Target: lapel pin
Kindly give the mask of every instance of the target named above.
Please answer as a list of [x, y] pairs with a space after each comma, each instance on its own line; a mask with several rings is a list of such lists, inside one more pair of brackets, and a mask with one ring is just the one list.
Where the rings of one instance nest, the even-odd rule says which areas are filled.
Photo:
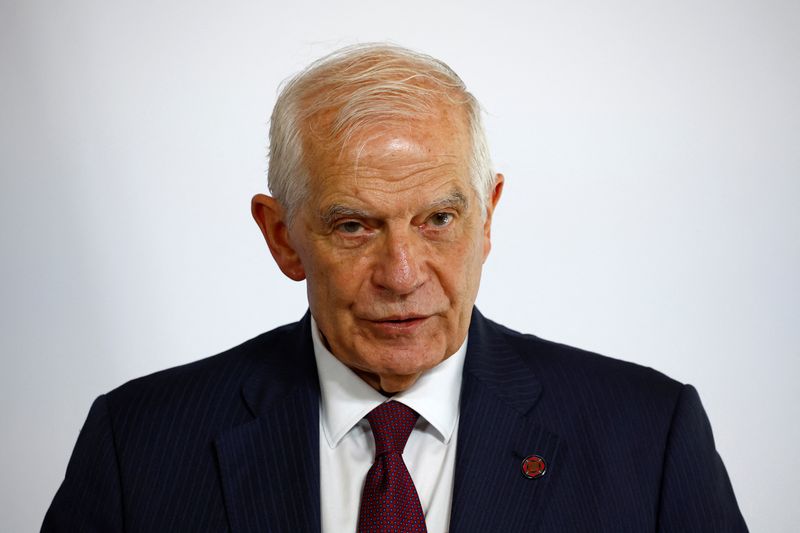
[[522, 460], [522, 471], [525, 477], [532, 479], [536, 479], [542, 477], [546, 471], [546, 464], [543, 458], [538, 455], [531, 455]]

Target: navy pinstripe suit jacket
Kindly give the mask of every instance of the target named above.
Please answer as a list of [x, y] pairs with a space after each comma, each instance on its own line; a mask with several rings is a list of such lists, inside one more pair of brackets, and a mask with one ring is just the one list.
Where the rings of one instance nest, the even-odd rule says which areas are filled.
[[[696, 391], [649, 369], [513, 332], [473, 312], [463, 379], [450, 532], [545, 532], [746, 531], [726, 471], [715, 449], [710, 427]], [[222, 354], [132, 381], [95, 400], [79, 437], [62, 484], [44, 520], [42, 532], [186, 532], [219, 531], [248, 532], [315, 532], [320, 530], [319, 477], [318, 384], [310, 332], [309, 315], [302, 321], [268, 332]], [[534, 453], [544, 458], [548, 466], [545, 476], [533, 480], [522, 476], [521, 460]]]

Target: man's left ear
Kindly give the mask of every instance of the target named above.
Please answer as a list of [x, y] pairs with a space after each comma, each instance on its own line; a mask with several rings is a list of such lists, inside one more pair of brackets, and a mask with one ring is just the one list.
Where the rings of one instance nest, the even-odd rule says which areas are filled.
[[504, 175], [500, 173], [497, 173], [495, 179], [495, 183], [487, 203], [484, 224], [484, 252], [483, 259], [486, 260], [491, 249], [491, 225], [493, 213], [502, 194], [504, 183]]

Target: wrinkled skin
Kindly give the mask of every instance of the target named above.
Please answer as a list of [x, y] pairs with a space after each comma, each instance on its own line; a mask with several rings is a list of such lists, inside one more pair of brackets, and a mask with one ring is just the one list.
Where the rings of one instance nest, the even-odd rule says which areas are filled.
[[444, 109], [440, 116], [409, 123], [403, 127], [375, 128], [345, 149], [308, 145], [307, 154], [310, 171], [309, 198], [288, 225], [281, 204], [266, 195], [257, 195], [253, 200], [253, 213], [281, 270], [293, 280], [306, 279], [310, 309], [332, 353], [378, 391], [391, 394], [407, 389], [426, 371], [453, 354], [464, 341], [477, 294], [483, 264], [489, 252], [492, 214], [502, 191], [503, 177], [499, 174], [484, 213], [471, 183], [468, 162], [471, 143], [462, 112]]

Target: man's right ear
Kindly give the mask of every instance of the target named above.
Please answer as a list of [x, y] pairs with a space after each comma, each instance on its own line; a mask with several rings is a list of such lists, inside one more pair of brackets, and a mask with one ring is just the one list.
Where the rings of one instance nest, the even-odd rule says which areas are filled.
[[274, 259], [283, 273], [292, 280], [299, 281], [305, 279], [306, 274], [299, 256], [290, 241], [288, 224], [286, 220], [286, 213], [282, 206], [272, 197], [262, 194], [256, 194], [251, 201], [251, 212], [256, 222], [260, 228]]

